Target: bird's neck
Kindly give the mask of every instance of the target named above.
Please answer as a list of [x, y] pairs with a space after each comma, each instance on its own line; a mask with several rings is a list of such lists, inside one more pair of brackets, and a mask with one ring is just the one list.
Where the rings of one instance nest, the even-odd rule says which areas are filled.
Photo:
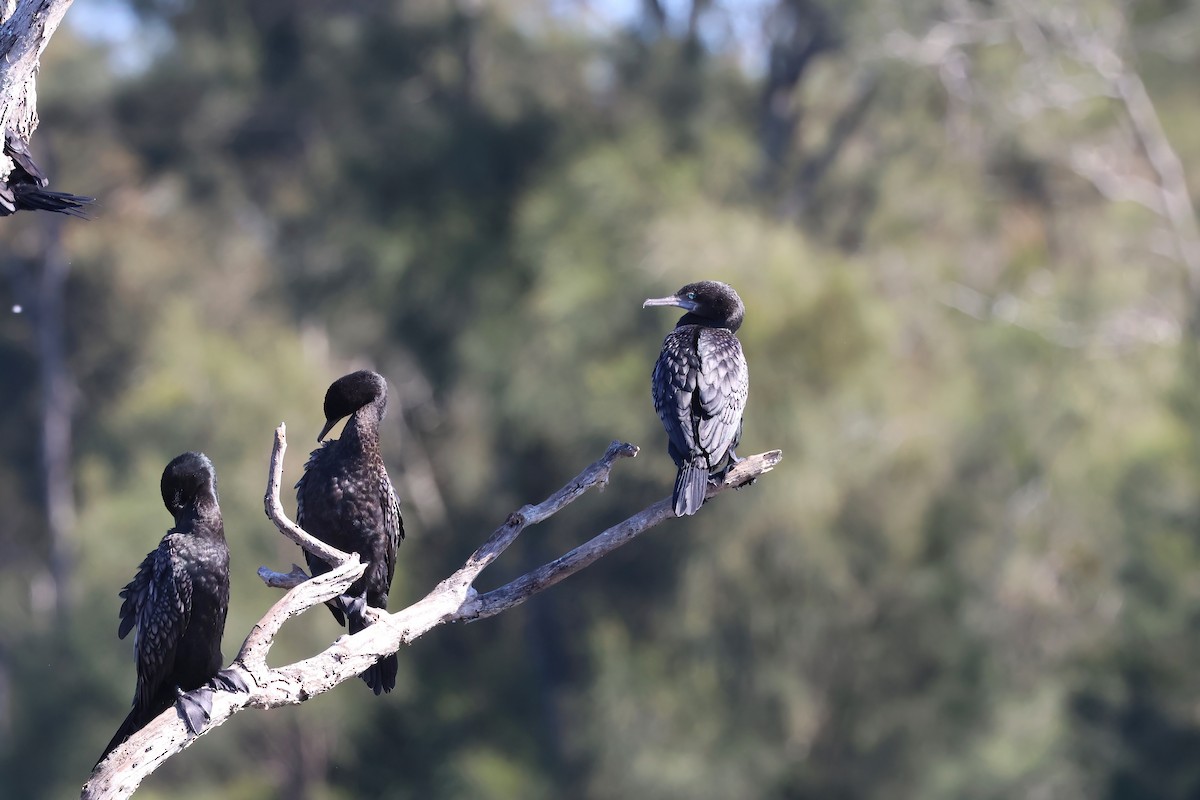
[[742, 312], [736, 312], [727, 319], [716, 319], [702, 316], [689, 312], [681, 317], [677, 323], [676, 327], [681, 327], [691, 325], [714, 328], [725, 328], [735, 333], [742, 324], [743, 316]]
[[343, 447], [352, 448], [363, 452], [378, 448], [379, 436], [378, 430], [382, 415], [381, 403], [372, 403], [357, 410], [349, 419], [340, 438]]
[[223, 537], [223, 523], [220, 508], [215, 498], [209, 497], [202, 497], [195, 503], [175, 513], [176, 528], [202, 534], [207, 533]]

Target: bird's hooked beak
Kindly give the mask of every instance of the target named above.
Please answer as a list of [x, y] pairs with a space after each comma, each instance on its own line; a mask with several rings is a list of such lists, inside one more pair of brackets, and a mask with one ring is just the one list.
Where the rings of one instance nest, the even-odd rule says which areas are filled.
[[675, 295], [665, 297], [659, 298], [651, 298], [644, 301], [643, 308], [653, 307], [670, 306], [678, 307], [690, 312], [694, 312], [699, 305], [694, 301], [686, 299]]
[[326, 436], [330, 431], [341, 419], [331, 419], [326, 421], [326, 423], [317, 437], [317, 442], [321, 443]]

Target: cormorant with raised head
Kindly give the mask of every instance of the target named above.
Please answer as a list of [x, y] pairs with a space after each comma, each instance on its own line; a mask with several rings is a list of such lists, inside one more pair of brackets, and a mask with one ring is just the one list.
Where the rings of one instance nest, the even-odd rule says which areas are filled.
[[655, 408], [668, 435], [668, 451], [679, 469], [673, 491], [673, 506], [676, 517], [694, 514], [704, 502], [709, 476], [720, 472], [727, 457], [729, 466], [738, 460], [734, 450], [740, 440], [748, 390], [748, 367], [736, 333], [743, 321], [745, 308], [739, 296], [728, 284], [714, 281], [701, 281], [684, 286], [671, 296], [646, 300], [642, 307], [675, 306], [687, 311], [667, 336], [652, 374], [652, 394]]
[[[344, 595], [327, 603], [338, 623], [346, 625], [353, 635], [369, 625], [362, 613], [364, 604], [386, 610], [398, 544], [405, 537], [399, 501], [386, 470], [380, 450], [379, 426], [386, 413], [387, 391], [386, 381], [376, 372], [363, 370], [341, 377], [328, 388], [324, 403], [326, 422], [317, 439], [320, 443], [340, 419], [350, 416], [339, 439], [327, 441], [312, 453], [297, 486], [297, 524], [311, 535], [342, 551], [357, 553], [367, 567], [364, 575], [352, 584]], [[398, 665], [396, 654], [390, 654], [368, 669], [361, 676], [377, 695], [394, 689]], [[330, 571], [331, 565], [306, 551], [305, 558], [314, 576]]]
[[226, 689], [247, 689], [239, 677], [219, 672], [223, 660], [220, 649], [229, 601], [229, 556], [218, 499], [215, 469], [203, 453], [187, 452], [170, 461], [161, 478], [162, 499], [176, 521], [157, 547], [146, 556], [132, 581], [118, 594], [122, 599], [118, 637], [123, 639], [135, 627], [136, 690], [131, 711], [105, 749], [101, 759], [178, 700], [185, 719], [193, 734], [203, 727], [211, 710], [212, 694], [198, 693], [198, 698], [181, 696], [214, 681]]
[[5, 136], [3, 152], [14, 164], [6, 179], [0, 181], [0, 217], [11, 215], [22, 210], [42, 210], [56, 212], [87, 219], [81, 207], [94, 202], [94, 198], [47, 190], [48, 179], [33, 160], [27, 145], [11, 132]]

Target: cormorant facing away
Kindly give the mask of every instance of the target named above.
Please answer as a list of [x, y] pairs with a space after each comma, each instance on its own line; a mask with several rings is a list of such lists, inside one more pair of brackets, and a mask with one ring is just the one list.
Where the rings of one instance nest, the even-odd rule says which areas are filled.
[[[369, 625], [362, 613], [364, 604], [386, 610], [397, 550], [404, 533], [399, 501], [384, 465], [379, 446], [379, 425], [386, 413], [387, 387], [382, 376], [366, 369], [341, 377], [328, 388], [324, 403], [326, 422], [317, 439], [320, 443], [340, 419], [350, 416], [339, 439], [327, 441], [312, 453], [297, 486], [297, 524], [311, 535], [342, 551], [357, 553], [367, 565], [364, 575], [352, 584], [344, 595], [327, 603], [338, 623], [345, 624], [353, 635]], [[360, 675], [377, 695], [395, 688], [398, 665], [396, 654], [388, 655]], [[331, 565], [306, 551], [305, 557], [313, 576], [329, 572]]]
[[26, 144], [11, 132], [6, 135], [3, 149], [4, 155], [10, 158], [14, 165], [6, 180], [0, 180], [0, 217], [12, 215], [21, 210], [42, 210], [56, 212], [87, 219], [81, 207], [94, 202], [94, 198], [47, 190], [48, 179], [33, 160]]
[[673, 505], [675, 516], [693, 515], [703, 505], [709, 476], [720, 472], [727, 455], [729, 465], [738, 461], [734, 449], [740, 441], [743, 415], [748, 396], [748, 367], [735, 333], [743, 322], [745, 306], [731, 286], [714, 280], [687, 284], [671, 296], [646, 300], [642, 306], [677, 306], [687, 311], [667, 336], [652, 374], [652, 394], [655, 407], [668, 435], [668, 451], [679, 469], [673, 492]]
[[198, 698], [179, 696], [206, 685], [245, 691], [247, 687], [238, 675], [219, 671], [223, 660], [220, 649], [229, 601], [229, 553], [225, 539], [213, 464], [203, 453], [187, 452], [173, 459], [164, 470], [161, 481], [162, 499], [176, 521], [157, 547], [146, 556], [132, 581], [118, 595], [123, 598], [118, 635], [122, 639], [136, 626], [135, 647], [137, 678], [133, 707], [99, 759], [103, 760], [111, 751], [178, 700], [185, 719], [193, 734], [205, 725], [211, 710], [212, 693], [198, 693]]

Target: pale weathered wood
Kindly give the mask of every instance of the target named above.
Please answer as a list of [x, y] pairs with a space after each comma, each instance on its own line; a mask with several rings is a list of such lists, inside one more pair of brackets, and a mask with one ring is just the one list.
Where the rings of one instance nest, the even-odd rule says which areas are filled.
[[[8, 131], [27, 144], [38, 124], [36, 80], [41, 55], [73, 0], [21, 0], [15, 4], [6, 2], [0, 8], [0, 13], [9, 14], [0, 26], [0, 144]], [[0, 151], [0, 182], [7, 178], [13, 167], [11, 160]]]
[[[619, 524], [608, 529], [564, 555], [499, 588], [486, 593], [461, 607], [453, 620], [473, 621], [493, 616], [521, 603], [533, 595], [556, 584], [658, 524], [674, 517], [671, 499], [665, 498]], [[782, 459], [782, 451], [775, 450], [743, 459], [728, 472], [720, 483], [710, 483], [706, 497], [711, 498], [729, 488], [738, 488], [772, 470]]]
[[[445, 622], [477, 620], [500, 613], [578, 571], [671, 516], [670, 499], [664, 499], [554, 561], [505, 586], [480, 596], [472, 586], [479, 574], [508, 548], [526, 527], [550, 517], [594, 487], [604, 487], [617, 459], [637, 456], [636, 446], [614, 441], [605, 454], [547, 500], [515, 511], [467, 560], [465, 564], [415, 604], [394, 613], [377, 612], [377, 623], [352, 636], [342, 636], [320, 654], [293, 664], [271, 669], [264, 659], [275, 636], [285, 621], [342, 593], [365, 569], [356, 556], [333, 551], [294, 525], [284, 514], [279, 496], [285, 440], [283, 425], [277, 430], [271, 459], [265, 507], [278, 528], [293, 541], [340, 566], [311, 580], [295, 564], [291, 573], [280, 573], [264, 568], [259, 572], [268, 585], [290, 587], [288, 591], [252, 629], [230, 669], [239, 671], [251, 691], [238, 693], [220, 691], [214, 694], [211, 721], [202, 736], [247, 706], [263, 709], [301, 703], [361, 673], [383, 656], [392, 653]], [[174, 706], [128, 739], [97, 766], [81, 795], [84, 800], [113, 800], [130, 796], [142, 781], [171, 756], [194, 742]], [[743, 485], [772, 469], [783, 457], [779, 450], [743, 459], [720, 482], [709, 485], [708, 498]]]
[[275, 431], [275, 443], [272, 450], [269, 471], [267, 491], [264, 496], [264, 509], [267, 515], [284, 535], [305, 550], [317, 556], [331, 565], [340, 565], [352, 558], [357, 559], [356, 555], [345, 553], [308, 534], [287, 516], [281, 501], [281, 489], [283, 462], [287, 447], [285, 424], [281, 422]]

